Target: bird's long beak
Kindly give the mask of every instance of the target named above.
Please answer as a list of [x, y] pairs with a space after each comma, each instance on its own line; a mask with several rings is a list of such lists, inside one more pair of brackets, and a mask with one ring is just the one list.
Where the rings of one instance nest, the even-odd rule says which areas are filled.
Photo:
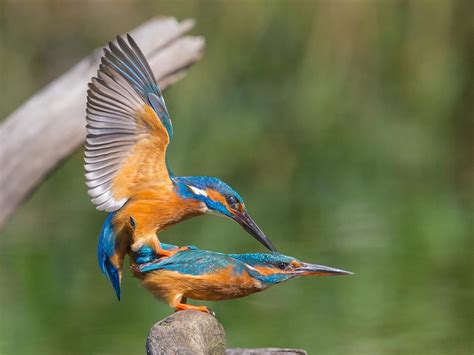
[[267, 248], [272, 251], [276, 253], [276, 249], [270, 240], [262, 231], [252, 219], [245, 210], [243, 211], [239, 211], [235, 212], [232, 218], [237, 222], [251, 235], [258, 241]]
[[327, 276], [348, 275], [352, 275], [352, 272], [321, 265], [305, 263], [302, 263], [302, 265], [294, 270], [299, 276]]

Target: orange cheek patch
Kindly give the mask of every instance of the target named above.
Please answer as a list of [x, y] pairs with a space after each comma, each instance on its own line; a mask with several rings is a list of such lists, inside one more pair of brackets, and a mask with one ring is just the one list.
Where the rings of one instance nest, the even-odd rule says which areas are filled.
[[[254, 267], [260, 274], [265, 276], [270, 275], [276, 273], [276, 271], [272, 268], [261, 266], [254, 266]], [[281, 272], [280, 269], [279, 271]]]
[[230, 208], [229, 207], [223, 195], [211, 189], [206, 189], [206, 194], [207, 192], [208, 197], [214, 201], [222, 203], [226, 208]]

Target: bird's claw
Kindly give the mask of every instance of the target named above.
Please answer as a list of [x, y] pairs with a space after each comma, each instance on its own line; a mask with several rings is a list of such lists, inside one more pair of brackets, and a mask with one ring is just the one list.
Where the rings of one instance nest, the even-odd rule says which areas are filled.
[[181, 304], [177, 306], [175, 312], [177, 312], [187, 310], [192, 310], [210, 314], [211, 315], [215, 317], [216, 315], [214, 311], [205, 306], [197, 306], [186, 304]]
[[164, 258], [171, 257], [178, 253], [178, 252], [185, 251], [193, 248], [189, 246], [184, 246], [179, 248], [171, 250], [160, 249], [157, 254], [158, 254], [160, 258]]
[[208, 308], [207, 311], [208, 313], [215, 317], [216, 317], [216, 313], [212, 310]]

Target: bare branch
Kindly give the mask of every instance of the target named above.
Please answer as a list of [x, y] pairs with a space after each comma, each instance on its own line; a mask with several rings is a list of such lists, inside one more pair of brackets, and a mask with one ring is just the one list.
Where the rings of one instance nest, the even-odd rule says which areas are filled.
[[[85, 141], [85, 108], [87, 84], [98, 68], [101, 50], [96, 50], [60, 77], [53, 81], [6, 118], [0, 125], [0, 228], [4, 225], [7, 219], [27, 196], [42, 182], [46, 175], [52, 171]], [[178, 21], [174, 18], [154, 18], [130, 32], [149, 60], [158, 81], [163, 89], [183, 77], [186, 68], [201, 58], [204, 47], [204, 39], [200, 37], [183, 36], [194, 26], [193, 20]]]

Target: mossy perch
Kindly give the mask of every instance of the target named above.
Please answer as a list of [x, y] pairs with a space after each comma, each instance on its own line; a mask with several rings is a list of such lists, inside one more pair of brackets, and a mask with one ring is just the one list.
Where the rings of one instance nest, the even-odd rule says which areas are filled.
[[283, 354], [287, 355], [296, 354], [300, 355], [307, 354], [305, 350], [295, 349], [273, 348], [251, 349], [235, 348], [237, 349], [225, 349], [226, 342], [224, 328], [216, 318], [210, 314], [194, 311], [182, 311], [173, 314], [160, 321], [153, 326], [149, 333], [146, 345], [147, 355], [169, 355], [173, 354], [194, 355], [252, 355], [250, 354], [261, 355], [267, 354], [276, 355]]

